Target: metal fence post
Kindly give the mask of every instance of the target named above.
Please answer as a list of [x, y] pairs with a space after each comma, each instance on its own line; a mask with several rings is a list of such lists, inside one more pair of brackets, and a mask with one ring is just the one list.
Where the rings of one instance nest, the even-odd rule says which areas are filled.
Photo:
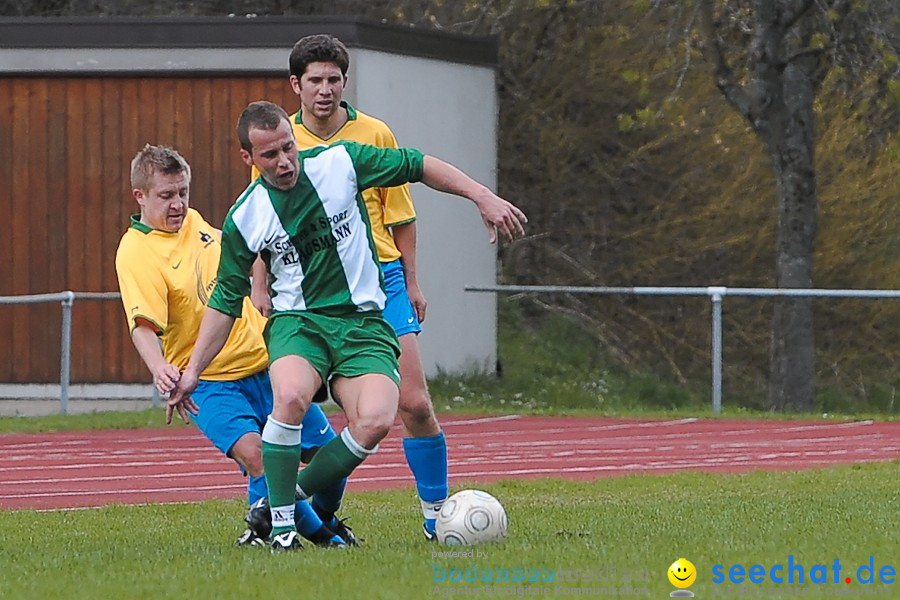
[[70, 356], [71, 342], [72, 312], [75, 295], [72, 291], [62, 292], [65, 296], [61, 303], [62, 307], [61, 356], [60, 373], [60, 412], [63, 416], [67, 414], [70, 377]]
[[726, 287], [709, 287], [708, 290], [712, 303], [712, 346], [711, 350], [712, 372], [712, 410], [714, 414], [720, 414], [722, 406], [722, 301], [727, 291]]

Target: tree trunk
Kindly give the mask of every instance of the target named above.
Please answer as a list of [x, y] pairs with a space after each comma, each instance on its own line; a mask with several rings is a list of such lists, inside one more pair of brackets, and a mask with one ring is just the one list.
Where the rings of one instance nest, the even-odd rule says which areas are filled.
[[[814, 125], [813, 102], [815, 95], [813, 76], [815, 65], [813, 60], [801, 58], [787, 65], [782, 73], [784, 118], [778, 119], [784, 130], [773, 136], [774, 145], [769, 146], [777, 181], [778, 206], [779, 210], [776, 259], [776, 286], [780, 288], [812, 288], [814, 255], [818, 213], [814, 148]], [[815, 404], [815, 356], [812, 298], [784, 298], [775, 300], [770, 354], [769, 407], [774, 410], [813, 411]]]
[[[746, 118], [765, 145], [771, 159], [777, 187], [778, 219], [775, 276], [777, 288], [812, 288], [814, 249], [817, 227], [817, 197], [814, 146], [815, 139], [813, 102], [824, 72], [819, 67], [816, 53], [807, 51], [811, 34], [815, 31], [813, 20], [803, 18], [814, 6], [811, 0], [799, 3], [756, 0], [752, 2], [753, 35], [747, 52], [748, 82], [743, 87], [725, 57], [722, 38], [718, 33], [721, 23], [714, 10], [715, 0], [704, 0], [699, 6], [700, 25], [707, 43], [704, 51], [715, 67], [716, 84], [735, 109]], [[775, 300], [770, 350], [769, 405], [772, 410], [810, 411], [814, 408], [815, 380], [812, 298], [784, 298]], [[788, 37], [802, 42], [794, 46], [788, 42]], [[793, 52], [789, 47], [802, 48], [804, 52]], [[789, 32], [795, 24], [798, 29], [789, 36]]]

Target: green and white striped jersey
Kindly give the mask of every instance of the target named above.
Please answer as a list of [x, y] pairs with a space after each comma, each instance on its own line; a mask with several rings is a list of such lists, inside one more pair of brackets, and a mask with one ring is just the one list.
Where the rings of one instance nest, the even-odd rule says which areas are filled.
[[272, 188], [260, 177], [253, 182], [238, 199], [227, 215], [222, 228], [222, 250], [216, 286], [208, 305], [234, 317], [240, 317], [243, 298], [250, 292], [249, 271], [258, 253], [263, 257], [273, 278], [272, 291], [273, 314], [303, 311], [320, 311], [335, 314], [382, 310], [385, 302], [384, 283], [365, 205], [360, 192], [368, 187], [390, 187], [421, 180], [425, 161], [421, 152], [411, 148], [390, 149], [343, 141], [331, 146], [322, 146], [299, 152], [300, 173], [296, 186], [288, 192]]

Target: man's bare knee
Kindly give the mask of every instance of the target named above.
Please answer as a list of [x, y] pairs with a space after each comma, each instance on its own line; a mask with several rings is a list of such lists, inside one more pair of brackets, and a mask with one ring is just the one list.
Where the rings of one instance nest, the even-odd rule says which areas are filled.
[[296, 388], [282, 389], [275, 395], [275, 403], [280, 409], [279, 413], [284, 415], [283, 411], [290, 415], [304, 415], [311, 403], [312, 399], [312, 394], [305, 393], [301, 390]]
[[436, 435], [440, 429], [429, 395], [425, 392], [420, 394], [401, 397], [399, 409], [399, 415], [408, 435], [415, 437], [425, 437]]
[[387, 436], [393, 424], [394, 416], [383, 412], [382, 414], [359, 417], [351, 424], [351, 432], [354, 438], [359, 444], [368, 449], [372, 449], [383, 439]]
[[418, 393], [401, 396], [399, 408], [400, 415], [404, 422], [421, 423], [427, 423], [434, 420], [434, 413], [430, 398], [426, 393]]
[[229, 456], [240, 464], [247, 472], [251, 476], [256, 477], [262, 475], [264, 471], [262, 460], [261, 445], [261, 441], [258, 434], [247, 434], [237, 441], [229, 452]]

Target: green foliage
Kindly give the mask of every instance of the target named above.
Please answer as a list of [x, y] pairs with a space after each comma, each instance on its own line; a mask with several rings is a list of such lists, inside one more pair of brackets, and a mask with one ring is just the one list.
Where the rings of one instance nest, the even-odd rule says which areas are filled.
[[641, 81], [645, 78], [641, 73], [635, 70], [631, 69], [627, 69], [622, 72], [622, 78], [628, 83], [633, 84], [637, 83]]
[[621, 132], [627, 132], [634, 128], [635, 124], [635, 118], [631, 115], [625, 114], [621, 114], [617, 116], [618, 127]]
[[823, 48], [828, 45], [830, 39], [828, 34], [822, 33], [816, 33], [811, 37], [810, 42], [810, 48]]
[[[680, 13], [662, 10], [635, 15], [625, 6], [606, 2], [607, 11], [593, 9], [530, 16], [542, 22], [555, 54], [536, 36], [508, 41], [516, 46], [504, 50], [504, 64], [524, 86], [502, 98], [500, 183], [505, 197], [522, 198], [537, 236], [511, 247], [503, 257], [509, 282], [573, 285], [710, 285], [769, 287], [774, 284], [776, 191], [769, 158], [746, 122], [725, 103], [705, 65], [672, 32]], [[816, 258], [816, 287], [896, 288], [900, 265], [896, 168], [898, 115], [894, 79], [873, 76], [884, 67], [876, 60], [866, 67], [840, 59], [817, 99], [818, 188], [821, 211]], [[709, 314], [677, 300], [620, 302], [557, 295], [543, 300], [564, 314], [578, 314], [584, 328], [611, 357], [609, 368], [653, 369], [659, 379], [683, 383], [708, 377]], [[856, 394], [857, 384], [895, 386], [900, 364], [896, 328], [888, 324], [900, 318], [900, 308], [895, 301], [849, 302], [816, 300], [819, 387], [849, 400], [848, 409], [866, 410], [871, 403]], [[725, 304], [725, 389], [736, 390], [742, 404], [758, 408], [766, 393], [772, 300], [728, 300]], [[545, 83], [586, 72], [593, 74], [578, 90], [578, 112], [545, 110]], [[530, 63], [528, 80], [519, 80], [519, 61], [531, 55], [528, 44], [541, 49], [542, 69]], [[569, 44], [569, 21], [577, 24], [589, 47]], [[627, 35], [610, 36], [625, 21], [632, 22]], [[554, 131], [535, 148], [536, 131]], [[541, 114], [542, 123], [522, 121], [527, 114]], [[874, 34], [872, 48], [890, 55]], [[739, 52], [743, 40], [736, 36], [731, 47]], [[688, 57], [704, 68], [694, 69], [683, 61]], [[735, 8], [735, 23], [748, 17]], [[813, 43], [824, 44], [829, 36], [823, 33]], [[554, 95], [554, 106], [568, 105]], [[870, 74], [863, 80], [853, 79], [861, 72]], [[561, 205], [548, 198], [566, 198]]]
[[[642, 569], [649, 597], [664, 597], [672, 589], [664, 572], [674, 559], [685, 556], [697, 566], [699, 577], [691, 589], [701, 598], [712, 595], [711, 571], [713, 564], [783, 564], [788, 554], [806, 565], [839, 559], [845, 569], [854, 569], [874, 556], [877, 565], [892, 564], [896, 556], [897, 462], [791, 473], [764, 471], [735, 476], [692, 473], [662, 476], [633, 476], [574, 482], [557, 480], [515, 481], [479, 486], [500, 498], [510, 518], [510, 536], [504, 543], [479, 547], [486, 557], [444, 557], [433, 554], [447, 549], [423, 541], [419, 531], [421, 511], [410, 491], [349, 493], [343, 509], [365, 541], [361, 548], [338, 551], [307, 547], [298, 555], [272, 555], [267, 549], [234, 547], [244, 506], [238, 501], [114, 507], [68, 512], [0, 511], [4, 542], [0, 547], [0, 595], [21, 600], [92, 600], [99, 598], [239, 599], [298, 596], [313, 598], [409, 598], [432, 597], [436, 567], [444, 571], [469, 567], [555, 569], [559, 586], [578, 588], [589, 584], [562, 581], [562, 570], [615, 568], [620, 581], [627, 569], [635, 576]], [[453, 491], [474, 485], [457, 481]], [[447, 581], [440, 584], [460, 590], [460, 584]]]
[[521, 411], [537, 414], [589, 413], [594, 414], [655, 414], [682, 409], [705, 413], [709, 406], [704, 394], [689, 392], [690, 387], [665, 381], [649, 371], [629, 372], [611, 368], [615, 364], [590, 334], [571, 320], [551, 313], [524, 315], [517, 304], [507, 304], [502, 311], [499, 332], [499, 357], [502, 373], [499, 377], [492, 375], [456, 376], [441, 375], [430, 382], [430, 390], [436, 406], [442, 411]]
[[638, 122], [645, 126], [649, 126], [655, 124], [657, 115], [655, 110], [650, 107], [645, 107], [636, 111], [635, 114]]
[[[894, 79], [886, 82], [887, 93], [894, 106], [900, 106], [900, 80]], [[896, 56], [894, 59], [896, 64]]]
[[[511, 412], [529, 414], [579, 414], [629, 416], [670, 415], [711, 416], [709, 361], [706, 371], [682, 380], [658, 375], [666, 369], [652, 362], [630, 362], [627, 368], [622, 366], [623, 358], [598, 341], [577, 317], [565, 316], [521, 299], [501, 304], [498, 351], [501, 375], [483, 374], [464, 376], [440, 375], [430, 381], [430, 390], [437, 409], [442, 412]], [[872, 415], [882, 418], [900, 415], [900, 402], [896, 398], [900, 382], [893, 374], [869, 379], [855, 376], [853, 369], [845, 372], [842, 363], [832, 363], [830, 377], [823, 377], [817, 394], [815, 412], [805, 416], [819, 418], [823, 415], [857, 417]], [[742, 386], [739, 371], [728, 364], [730, 352], [726, 352], [723, 391], [723, 416], [774, 416], [766, 409], [766, 391], [764, 381]], [[839, 310], [828, 318], [837, 319], [845, 311]], [[736, 337], [740, 331], [729, 332]]]

